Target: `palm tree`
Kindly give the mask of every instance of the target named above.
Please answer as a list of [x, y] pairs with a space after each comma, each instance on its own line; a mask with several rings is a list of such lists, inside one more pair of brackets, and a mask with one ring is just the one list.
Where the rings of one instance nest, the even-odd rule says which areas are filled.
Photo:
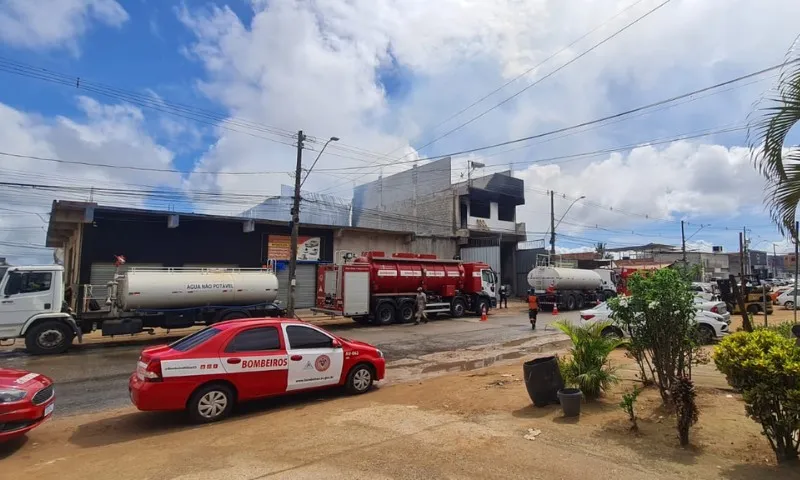
[[772, 216], [782, 234], [791, 233], [796, 239], [795, 224], [798, 204], [800, 200], [800, 145], [787, 145], [787, 137], [794, 126], [800, 123], [800, 59], [787, 61], [786, 65], [791, 65], [782, 73], [774, 96], [768, 100], [771, 105], [764, 109], [764, 114], [750, 125], [748, 136], [756, 168], [766, 177], [768, 184], [766, 202]]
[[606, 252], [606, 243], [602, 242], [597, 242], [595, 248], [595, 252], [599, 257], [600, 259], [605, 258]]
[[615, 368], [610, 365], [608, 357], [613, 350], [626, 342], [613, 336], [608, 336], [604, 334], [613, 322], [592, 322], [582, 326], [574, 325], [566, 321], [559, 321], [552, 325], [568, 336], [574, 344], [570, 350], [571, 358], [560, 361], [560, 365], [562, 376], [567, 384], [573, 384], [578, 386], [587, 400], [592, 400], [598, 398], [602, 392], [618, 381], [618, 377], [614, 374]]

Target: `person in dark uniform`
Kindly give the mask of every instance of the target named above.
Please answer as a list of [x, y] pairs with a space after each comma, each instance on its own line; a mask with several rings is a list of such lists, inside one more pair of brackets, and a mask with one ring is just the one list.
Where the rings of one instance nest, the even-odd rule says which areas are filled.
[[500, 304], [497, 306], [500, 308], [508, 308], [507, 304], [508, 296], [506, 285], [501, 285], [500, 288]]

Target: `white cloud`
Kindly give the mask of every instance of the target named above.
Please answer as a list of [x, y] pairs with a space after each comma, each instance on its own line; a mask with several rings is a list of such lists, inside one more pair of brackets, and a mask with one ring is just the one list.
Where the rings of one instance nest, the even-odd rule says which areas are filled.
[[[175, 174], [95, 167], [4, 156], [0, 156], [0, 174], [3, 182], [20, 184], [57, 185], [57, 190], [0, 187], [0, 255], [15, 263], [48, 262], [52, 257], [48, 251], [31, 247], [44, 245], [47, 215], [54, 199], [87, 201], [91, 197], [99, 203], [127, 206], [143, 206], [147, 198], [140, 193], [147, 186], [174, 185], [179, 183], [179, 175]], [[50, 120], [0, 104], [0, 142], [4, 151], [22, 155], [85, 162], [90, 164], [131, 165], [148, 168], [172, 169], [173, 153], [152, 141], [145, 128], [145, 119], [142, 111], [127, 105], [106, 105], [85, 97], [78, 97], [78, 104], [85, 118], [80, 120], [60, 117]], [[116, 189], [132, 191], [134, 193], [112, 193], [101, 189]]]
[[92, 22], [114, 27], [119, 27], [128, 20], [128, 14], [116, 0], [4, 0], [0, 5], [0, 39], [13, 45], [37, 49], [66, 47], [77, 53], [77, 41], [90, 27]]

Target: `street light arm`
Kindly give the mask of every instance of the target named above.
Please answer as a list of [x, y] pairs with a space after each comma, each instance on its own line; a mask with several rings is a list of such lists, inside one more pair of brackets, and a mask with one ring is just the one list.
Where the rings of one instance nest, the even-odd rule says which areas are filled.
[[338, 141], [340, 139], [337, 137], [331, 137], [324, 145], [318, 154], [311, 166], [308, 170], [305, 176], [300, 184], [301, 188], [302, 186], [310, 175], [311, 172], [323, 153], [328, 144], [332, 142]]
[[557, 228], [573, 206], [579, 201], [586, 198], [585, 196], [581, 196], [573, 201], [561, 217], [557, 223], [556, 222], [555, 228]]

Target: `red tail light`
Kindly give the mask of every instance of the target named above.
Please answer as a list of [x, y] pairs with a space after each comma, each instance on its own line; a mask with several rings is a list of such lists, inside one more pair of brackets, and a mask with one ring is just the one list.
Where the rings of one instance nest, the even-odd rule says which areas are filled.
[[584, 320], [589, 320], [595, 317], [595, 315], [591, 314], [582, 314], [581, 317]]
[[151, 359], [148, 363], [144, 373], [144, 380], [150, 382], [158, 382], [162, 381], [162, 375], [161, 364], [160, 360], [156, 359]]
[[720, 313], [718, 312], [718, 308], [716, 305], [712, 307], [710, 311], [714, 313]]

